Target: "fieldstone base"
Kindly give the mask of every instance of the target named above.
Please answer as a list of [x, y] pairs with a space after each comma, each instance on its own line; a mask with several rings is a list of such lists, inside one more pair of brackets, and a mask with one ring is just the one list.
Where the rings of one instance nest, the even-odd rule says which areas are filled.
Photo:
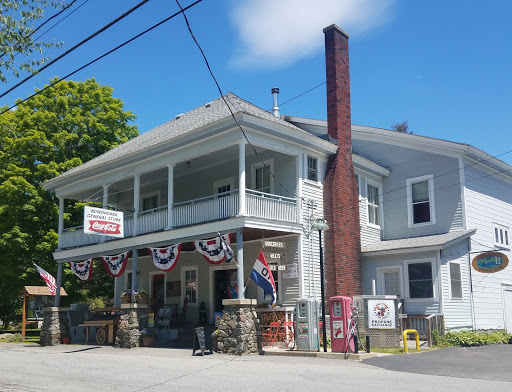
[[140, 330], [147, 328], [148, 322], [148, 305], [146, 304], [135, 303], [131, 304], [121, 304], [121, 315], [115, 341], [115, 347], [125, 348], [140, 347]]
[[218, 351], [226, 354], [239, 355], [254, 354], [259, 352], [258, 341], [258, 337], [260, 334], [260, 325], [255, 310], [256, 300], [248, 299], [227, 299], [222, 301], [224, 308], [221, 321], [218, 329], [217, 342], [217, 347]]
[[68, 308], [58, 307], [48, 307], [43, 309], [44, 316], [43, 323], [40, 334], [40, 344], [43, 346], [54, 346], [60, 344], [62, 338], [71, 336], [70, 334], [69, 321], [67, 313]]

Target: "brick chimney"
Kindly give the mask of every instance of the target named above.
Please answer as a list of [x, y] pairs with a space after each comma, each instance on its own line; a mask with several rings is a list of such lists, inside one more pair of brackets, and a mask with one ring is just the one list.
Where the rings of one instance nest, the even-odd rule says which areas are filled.
[[325, 260], [326, 298], [336, 295], [346, 295], [350, 296], [362, 294], [362, 283], [361, 252], [359, 210], [359, 200], [352, 160], [350, 85], [348, 40], [349, 35], [336, 25], [332, 25], [323, 29], [325, 36], [326, 76], [327, 88], [327, 109], [328, 135], [338, 140], [339, 146], [337, 153], [331, 156], [328, 161], [324, 186], [324, 214], [330, 229], [325, 232]]

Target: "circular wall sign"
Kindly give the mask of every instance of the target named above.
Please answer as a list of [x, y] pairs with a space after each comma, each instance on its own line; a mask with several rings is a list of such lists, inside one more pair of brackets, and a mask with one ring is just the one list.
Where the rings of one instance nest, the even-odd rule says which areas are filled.
[[498, 252], [485, 252], [475, 257], [472, 262], [472, 266], [476, 271], [484, 273], [493, 273], [498, 272], [506, 268], [509, 262], [508, 258], [505, 254]]

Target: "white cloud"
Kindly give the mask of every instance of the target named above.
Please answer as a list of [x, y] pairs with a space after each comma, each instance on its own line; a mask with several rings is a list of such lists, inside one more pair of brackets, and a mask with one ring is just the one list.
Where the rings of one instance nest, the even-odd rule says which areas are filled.
[[233, 3], [231, 15], [232, 21], [239, 34], [240, 48], [231, 60], [231, 64], [236, 67], [282, 67], [322, 50], [324, 45], [323, 28], [334, 23], [338, 25], [352, 37], [372, 29], [389, 21], [391, 10], [394, 0], [238, 0]]

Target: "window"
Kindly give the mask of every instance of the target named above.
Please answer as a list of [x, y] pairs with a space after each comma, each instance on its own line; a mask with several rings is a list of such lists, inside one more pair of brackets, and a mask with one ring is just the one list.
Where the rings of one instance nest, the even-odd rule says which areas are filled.
[[409, 226], [417, 225], [434, 224], [435, 222], [434, 203], [433, 176], [429, 175], [430, 176], [419, 177], [407, 180], [408, 216], [409, 214]]
[[462, 299], [462, 288], [461, 271], [461, 267], [459, 263], [449, 262], [450, 274], [451, 296], [451, 298], [456, 299]]
[[317, 158], [309, 156], [307, 158], [307, 179], [313, 181], [317, 182], [318, 180], [318, 162]]
[[273, 178], [271, 174], [273, 171], [273, 161], [269, 160], [262, 163], [262, 162], [252, 165], [252, 188], [257, 191], [268, 193], [273, 193]]
[[409, 294], [410, 299], [428, 298], [433, 298], [433, 288], [432, 267], [431, 262], [417, 262], [415, 263], [409, 263], [408, 266]]
[[380, 191], [379, 187], [369, 183], [367, 183], [367, 195], [368, 217], [368, 223], [372, 225], [380, 226], [380, 220], [379, 197]]
[[183, 269], [184, 293], [183, 292], [185, 298], [186, 296], [188, 304], [197, 304], [197, 268], [187, 268]]
[[500, 247], [504, 247], [509, 248], [508, 227], [497, 224], [493, 224], [494, 240], [494, 245]]

